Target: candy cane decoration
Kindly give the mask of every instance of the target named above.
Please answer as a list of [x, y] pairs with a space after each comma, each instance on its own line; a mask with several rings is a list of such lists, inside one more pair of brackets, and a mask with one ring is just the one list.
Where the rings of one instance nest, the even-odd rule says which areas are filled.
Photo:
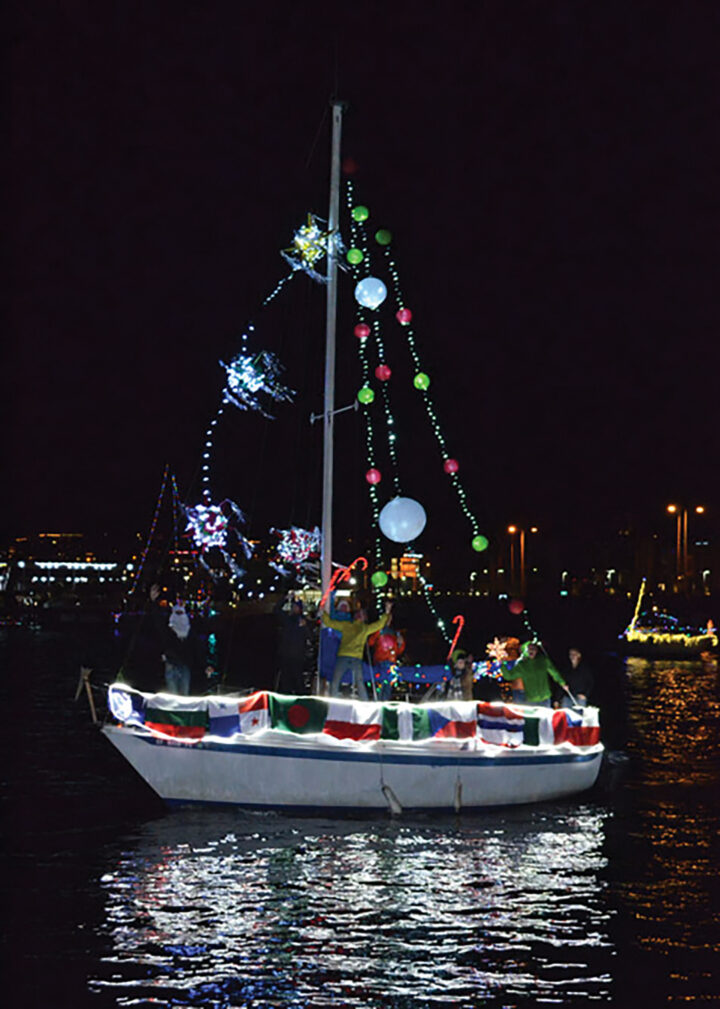
[[456, 615], [452, 620], [452, 623], [459, 625], [454, 637], [447, 656], [447, 660], [449, 661], [455, 648], [456, 644], [464, 626], [464, 616], [460, 615]]
[[368, 562], [364, 556], [359, 556], [351, 564], [346, 567], [340, 567], [332, 576], [327, 589], [320, 602], [320, 609], [323, 608], [330, 594], [336, 587], [339, 583], [347, 581], [350, 579], [352, 569], [357, 565], [360, 565], [362, 570], [367, 570]]

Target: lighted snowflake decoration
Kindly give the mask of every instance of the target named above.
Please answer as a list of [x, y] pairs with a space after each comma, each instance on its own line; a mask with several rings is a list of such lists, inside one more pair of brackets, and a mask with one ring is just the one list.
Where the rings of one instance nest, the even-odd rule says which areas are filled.
[[299, 573], [302, 569], [312, 569], [316, 563], [321, 551], [321, 534], [318, 526], [313, 530], [306, 530], [295, 526], [288, 529], [270, 529], [280, 538], [276, 550], [277, 560], [271, 563], [274, 568], [284, 574], [288, 573], [286, 565], [292, 567]]
[[187, 521], [186, 531], [191, 534], [200, 552], [200, 561], [207, 570], [211, 571], [205, 555], [213, 548], [218, 548], [232, 574], [238, 578], [244, 573], [230, 551], [236, 542], [248, 559], [252, 556], [252, 545], [237, 527], [245, 522], [245, 516], [235, 503], [227, 499], [219, 505], [201, 503], [193, 507], [185, 507], [185, 514]]
[[301, 226], [294, 234], [292, 246], [281, 253], [284, 259], [296, 270], [303, 270], [314, 279], [320, 282], [325, 282], [326, 278], [317, 272], [315, 267], [328, 253], [331, 248], [337, 253], [342, 252], [342, 244], [337, 233], [332, 233], [322, 227], [323, 222], [313, 214], [308, 214], [307, 223]]
[[260, 396], [264, 395], [275, 401], [291, 401], [295, 392], [281, 384], [280, 377], [283, 367], [273, 353], [264, 351], [255, 355], [239, 354], [228, 364], [220, 362], [226, 373], [226, 386], [223, 397], [224, 401], [244, 410], [256, 410], [269, 419], [274, 419], [263, 408]]
[[227, 541], [229, 518], [223, 512], [221, 506], [199, 504], [194, 507], [189, 507], [185, 509], [187, 521], [186, 531], [192, 532], [195, 543], [203, 553], [213, 547], [225, 548]]

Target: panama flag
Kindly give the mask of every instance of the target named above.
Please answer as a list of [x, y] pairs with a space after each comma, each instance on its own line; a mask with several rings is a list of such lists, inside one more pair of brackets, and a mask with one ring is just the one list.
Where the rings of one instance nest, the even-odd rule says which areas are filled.
[[580, 711], [568, 708], [554, 711], [552, 717], [555, 744], [567, 742], [577, 746], [589, 746], [597, 744], [600, 740], [600, 729], [597, 709], [584, 709]]
[[382, 706], [371, 702], [331, 700], [328, 705], [327, 717], [324, 725], [323, 732], [340, 739], [346, 739], [368, 741], [379, 739], [381, 735], [382, 719]]
[[239, 731], [243, 734], [250, 734], [262, 731], [270, 727], [269, 701], [267, 692], [261, 690], [236, 703], [239, 723]]
[[520, 712], [500, 703], [478, 702], [478, 732], [483, 742], [504, 746], [513, 747], [523, 744], [524, 726], [524, 717]]

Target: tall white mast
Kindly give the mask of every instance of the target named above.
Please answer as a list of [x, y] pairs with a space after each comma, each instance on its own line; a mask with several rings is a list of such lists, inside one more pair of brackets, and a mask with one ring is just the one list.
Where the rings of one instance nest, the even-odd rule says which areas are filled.
[[326, 342], [326, 353], [324, 395], [324, 430], [321, 575], [322, 581], [322, 594], [326, 592], [331, 580], [332, 564], [332, 517], [335, 362], [337, 292], [337, 271], [336, 238], [339, 226], [340, 179], [340, 156], [342, 121], [344, 103], [334, 98], [332, 105], [332, 132], [330, 178], [330, 196], [328, 222], [329, 239], [327, 261]]

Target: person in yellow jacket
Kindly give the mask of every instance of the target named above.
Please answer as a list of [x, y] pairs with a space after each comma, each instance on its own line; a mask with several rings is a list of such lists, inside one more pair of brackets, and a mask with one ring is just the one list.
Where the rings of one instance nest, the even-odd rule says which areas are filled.
[[366, 610], [360, 608], [356, 610], [352, 621], [332, 620], [324, 610], [321, 617], [323, 625], [339, 631], [342, 636], [337, 655], [330, 692], [331, 696], [336, 697], [340, 695], [340, 686], [345, 671], [350, 671], [352, 680], [356, 687], [360, 700], [368, 700], [368, 694], [363, 675], [362, 660], [366, 641], [371, 635], [387, 626], [391, 618], [392, 602], [388, 600], [385, 604], [385, 615], [374, 622], [368, 623]]

